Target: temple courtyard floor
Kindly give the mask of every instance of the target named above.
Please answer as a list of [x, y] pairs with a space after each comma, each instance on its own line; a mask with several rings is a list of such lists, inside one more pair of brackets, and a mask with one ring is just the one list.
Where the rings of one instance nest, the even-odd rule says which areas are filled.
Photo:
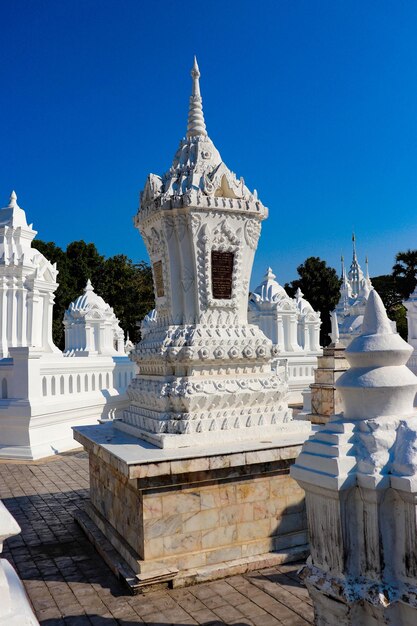
[[131, 596], [102, 560], [73, 519], [73, 515], [77, 508], [82, 508], [89, 495], [87, 454], [80, 450], [37, 462], [0, 462], [0, 498], [22, 528], [22, 534], [5, 541], [3, 555], [12, 563], [23, 581], [41, 626], [133, 626], [139, 624], [158, 626], [197, 624], [212, 625], [271, 626], [275, 625], [298, 626], [313, 624], [313, 608], [307, 592], [297, 577], [298, 564], [291, 564], [247, 573], [182, 589], [166, 589], [135, 596]]

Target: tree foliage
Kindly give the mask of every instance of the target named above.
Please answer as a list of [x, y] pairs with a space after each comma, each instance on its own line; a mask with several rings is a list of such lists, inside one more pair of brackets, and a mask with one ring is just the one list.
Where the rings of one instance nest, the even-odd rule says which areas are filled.
[[81, 241], [76, 241], [69, 244], [65, 251], [51, 242], [45, 242], [41, 240], [34, 240], [33, 245], [50, 261], [57, 264], [59, 286], [55, 294], [53, 329], [54, 341], [59, 348], [64, 349], [64, 331], [62, 323], [65, 311], [71, 302], [83, 293], [88, 279], [90, 279], [97, 294], [101, 296], [114, 310], [124, 331], [129, 333], [131, 340], [136, 343], [139, 339], [139, 323], [143, 318], [154, 306], [154, 300], [151, 268], [144, 262], [135, 265], [126, 255], [116, 255], [107, 259], [98, 252], [94, 244]]
[[330, 313], [335, 307], [340, 297], [340, 288], [341, 282], [335, 269], [327, 266], [326, 262], [317, 257], [309, 257], [302, 264], [297, 267], [299, 278], [285, 285], [285, 289], [290, 296], [294, 297], [298, 288], [300, 288], [306, 299], [311, 305], [315, 311], [320, 311], [322, 323], [320, 334], [321, 345], [327, 345], [330, 341], [329, 334], [331, 330]]
[[410, 249], [405, 252], [399, 252], [396, 256], [396, 262], [393, 267], [393, 276], [396, 282], [396, 287], [402, 301], [403, 300], [407, 299], [414, 289], [417, 282], [416, 273], [417, 275], [417, 250], [410, 250]]

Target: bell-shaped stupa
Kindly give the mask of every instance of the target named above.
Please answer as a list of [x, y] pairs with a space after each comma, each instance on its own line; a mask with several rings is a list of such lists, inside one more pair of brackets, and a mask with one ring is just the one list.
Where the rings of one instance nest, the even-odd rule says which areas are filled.
[[341, 397], [343, 413], [333, 416], [326, 427], [307, 440], [290, 473], [305, 490], [309, 531], [311, 543], [311, 556], [302, 573], [313, 601], [317, 626], [337, 623], [343, 626], [356, 626], [360, 624], [395, 624], [409, 626], [417, 622], [417, 553], [415, 540], [417, 483], [417, 414], [412, 405], [417, 388], [417, 378], [405, 365], [413, 349], [393, 330], [379, 295], [372, 289], [368, 298], [361, 332], [345, 350], [350, 367], [335, 383]]
[[64, 316], [65, 340], [65, 355], [87, 356], [94, 355], [116, 356], [125, 354], [124, 343], [124, 333], [120, 326], [119, 321], [115, 315], [112, 307], [105, 302], [95, 291], [89, 278], [84, 291], [85, 292], [70, 304]]

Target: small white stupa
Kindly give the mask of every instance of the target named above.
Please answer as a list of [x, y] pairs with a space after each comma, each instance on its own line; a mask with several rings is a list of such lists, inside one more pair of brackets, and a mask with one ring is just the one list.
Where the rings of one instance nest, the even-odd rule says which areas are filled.
[[37, 232], [27, 222], [25, 212], [17, 203], [16, 195], [13, 191], [7, 207], [0, 210], [0, 458], [36, 459], [74, 448], [72, 426], [89, 424], [115, 416], [117, 411], [126, 407], [126, 389], [137, 368], [124, 353], [123, 334], [111, 309], [88, 288], [86, 294], [77, 300], [71, 315], [67, 316], [69, 345], [65, 357], [53, 343], [52, 332], [54, 293], [57, 287], [57, 269], [37, 250], [30, 245]]
[[101, 355], [112, 356], [125, 355], [124, 334], [116, 317], [113, 310], [94, 290], [89, 278], [83, 294], [70, 304], [64, 316], [65, 340], [65, 355], [73, 354], [78, 356]]
[[[0, 626], [39, 626], [39, 623], [34, 614], [23, 585], [12, 565], [5, 559], [0, 559]], [[19, 534], [21, 530], [18, 524], [0, 500], [0, 553], [2, 552], [3, 546], [3, 542], [9, 538]]]
[[37, 233], [27, 222], [25, 211], [18, 205], [15, 191], [10, 194], [9, 204], [0, 210], [0, 266], [2, 270], [0, 276], [0, 359], [10, 357], [9, 348], [28, 347], [41, 353], [59, 353], [58, 348], [54, 345], [52, 337], [52, 317], [54, 293], [58, 285], [56, 264], [52, 264], [37, 250], [30, 245]]
[[323, 353], [319, 343], [321, 322], [320, 313], [315, 312], [309, 302], [303, 298], [302, 292], [299, 288], [294, 299], [290, 298], [284, 288], [276, 281], [276, 277], [269, 266], [262, 282], [250, 295], [249, 299], [248, 318], [250, 322], [257, 325], [273, 343], [278, 362], [286, 365], [289, 385], [289, 403], [302, 403], [302, 392], [314, 379], [314, 369], [317, 365], [317, 357]]
[[391, 624], [397, 626], [414, 626], [417, 622], [417, 560], [416, 537], [417, 513], [417, 414], [413, 406], [417, 385], [417, 377], [405, 366], [413, 348], [394, 332], [379, 295], [373, 289], [369, 295], [360, 335], [354, 338], [344, 352], [351, 367], [335, 383], [341, 397], [343, 413], [334, 416], [325, 427], [307, 441], [291, 470], [291, 475], [305, 489], [311, 552], [311, 556], [304, 570], [303, 575], [314, 604], [316, 626], [332, 624], [347, 626]]

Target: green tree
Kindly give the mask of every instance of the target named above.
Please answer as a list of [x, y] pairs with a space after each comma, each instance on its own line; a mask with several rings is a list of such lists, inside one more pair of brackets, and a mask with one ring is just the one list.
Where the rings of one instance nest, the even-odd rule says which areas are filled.
[[72, 242], [67, 246], [66, 253], [70, 281], [68, 294], [69, 300], [68, 304], [84, 291], [88, 278], [90, 279], [95, 289], [99, 289], [99, 285], [104, 278], [103, 275], [105, 263], [105, 258], [97, 250], [96, 246], [92, 243], [87, 243], [82, 240]]
[[285, 289], [292, 298], [299, 287], [313, 308], [313, 309], [320, 312], [322, 322], [320, 334], [321, 345], [326, 346], [330, 341], [329, 334], [331, 330], [330, 313], [335, 307], [338, 302], [340, 295], [340, 288], [341, 282], [335, 269], [327, 266], [326, 262], [317, 257], [309, 257], [302, 264], [297, 267], [299, 278], [285, 285]]
[[126, 255], [116, 255], [105, 260], [103, 271], [97, 283], [97, 291], [114, 309], [116, 315], [119, 319], [123, 329], [129, 333], [130, 339], [134, 342], [139, 341], [140, 335], [138, 324], [151, 309], [155, 307], [153, 288], [152, 274], [150, 266], [144, 262], [135, 265]]
[[405, 252], [399, 252], [396, 256], [396, 262], [393, 267], [393, 276], [396, 282], [396, 287], [401, 298], [403, 300], [407, 299], [414, 289], [417, 282], [416, 273], [417, 275], [417, 250], [410, 250], [410, 249]]

